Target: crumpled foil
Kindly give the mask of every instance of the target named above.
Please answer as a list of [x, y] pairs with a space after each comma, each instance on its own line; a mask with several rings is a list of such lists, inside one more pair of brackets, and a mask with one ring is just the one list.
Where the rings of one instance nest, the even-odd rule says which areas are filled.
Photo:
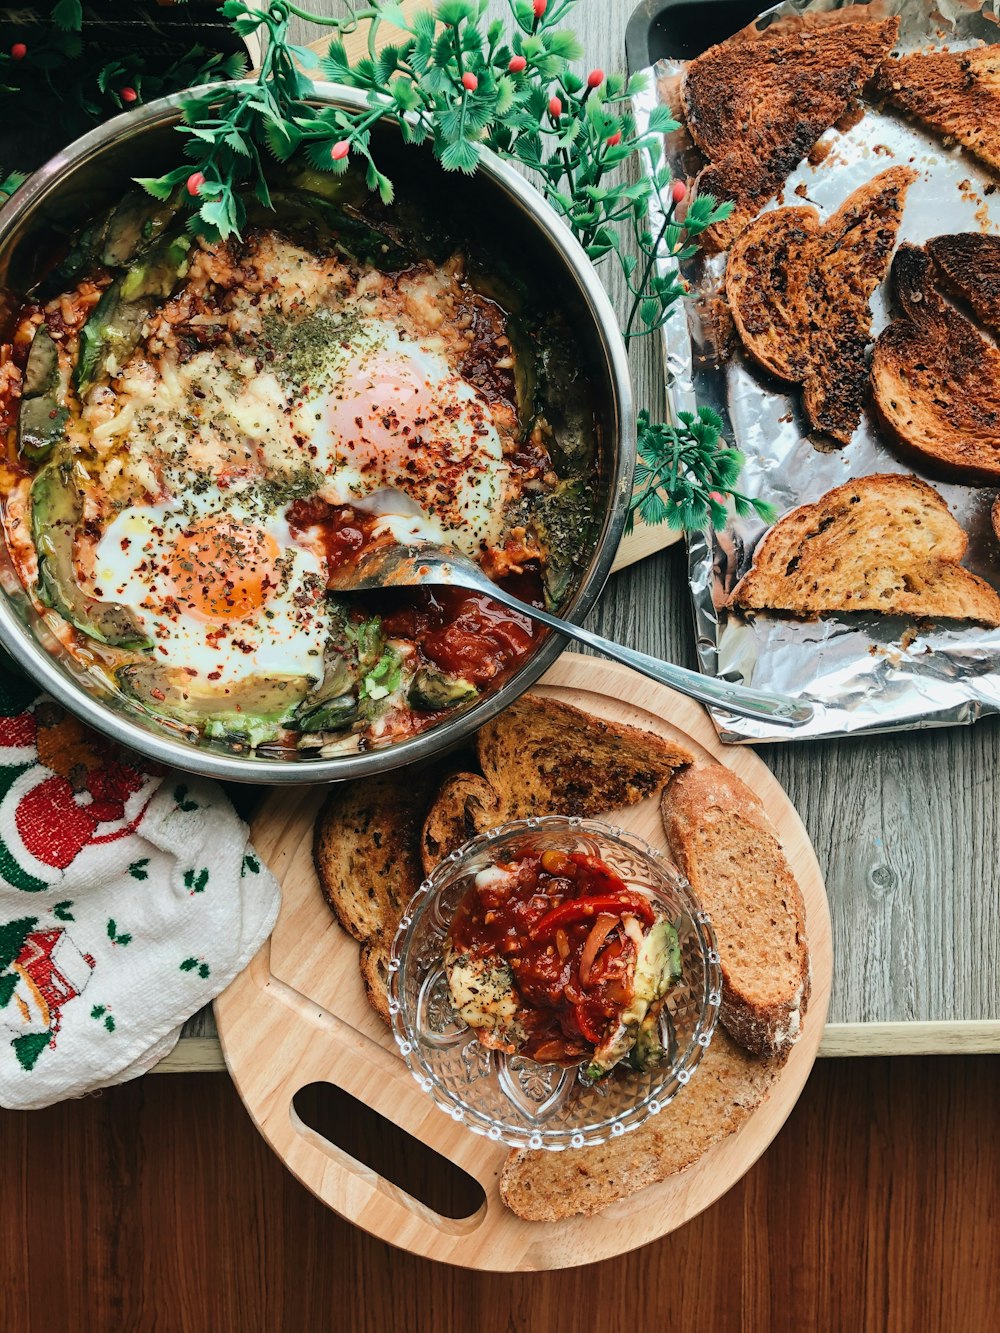
[[[733, 517], [721, 533], [702, 532], [688, 540], [689, 574], [701, 670], [724, 679], [808, 699], [817, 707], [811, 723], [791, 729], [711, 711], [722, 741], [752, 743], [970, 723], [985, 713], [1000, 712], [1000, 630], [931, 624], [865, 613], [831, 615], [812, 621], [726, 610], [725, 597], [751, 564], [754, 549], [767, 527], [756, 518]], [[852, 478], [876, 472], [915, 473], [879, 434], [867, 413], [851, 443], [843, 448], [822, 447], [809, 439], [797, 389], [788, 392], [752, 365], [716, 313], [726, 256], [698, 256], [681, 267], [693, 298], [677, 304], [664, 330], [668, 401], [672, 412], [707, 404], [723, 417], [726, 435], [747, 457], [740, 489], [772, 502], [780, 515]], [[804, 163], [792, 173], [774, 206], [813, 203], [824, 219], [856, 188], [893, 164], [913, 166], [920, 174], [909, 191], [898, 239], [920, 243], [935, 235], [963, 231], [1000, 231], [1000, 183], [983, 165], [906, 121], [866, 102], [863, 118], [822, 138], [823, 160]], [[1000, 40], [1000, 0], [980, 6], [956, 0], [875, 0], [869, 13], [902, 16], [898, 51], [965, 47]], [[966, 567], [1000, 588], [1000, 546], [989, 521], [996, 489], [947, 483], [929, 472], [917, 472], [941, 494], [970, 538]], [[683, 62], [660, 62], [634, 105], [640, 129], [657, 101], [675, 105]], [[701, 161], [682, 130], [667, 138], [667, 158], [677, 176], [693, 175]], [[841, 7], [832, 0], [786, 1], [767, 16], [802, 16]], [[887, 280], [872, 298], [873, 339], [891, 319]]]

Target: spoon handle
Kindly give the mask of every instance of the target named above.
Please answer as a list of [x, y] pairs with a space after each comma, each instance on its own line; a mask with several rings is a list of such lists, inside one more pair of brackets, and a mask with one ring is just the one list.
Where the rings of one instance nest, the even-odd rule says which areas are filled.
[[812, 705], [781, 694], [769, 694], [710, 677], [661, 660], [615, 643], [539, 609], [529, 606], [501, 589], [491, 585], [489, 592], [491, 598], [525, 614], [549, 628], [585, 644], [608, 657], [709, 706], [713, 706], [734, 714], [754, 719], [764, 719], [783, 726], [798, 727], [810, 721], [815, 713]]

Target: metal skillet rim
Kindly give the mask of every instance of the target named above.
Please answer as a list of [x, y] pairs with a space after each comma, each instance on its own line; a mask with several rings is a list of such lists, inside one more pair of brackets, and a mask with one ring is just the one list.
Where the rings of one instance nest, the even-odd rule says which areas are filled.
[[[426, 760], [455, 746], [528, 690], [566, 647], [566, 637], [550, 633], [529, 662], [498, 690], [464, 712], [408, 740], [379, 749], [326, 759], [281, 760], [227, 755], [149, 730], [75, 683], [14, 612], [5, 590], [0, 586], [0, 643], [40, 687], [97, 731], [149, 759], [199, 775], [250, 784], [293, 785], [352, 780]], [[636, 433], [630, 372], [617, 317], [596, 271], [576, 237], [533, 185], [489, 150], [479, 169], [543, 231], [575, 278], [581, 296], [589, 310], [605, 357], [613, 398], [609, 411], [618, 428], [618, 459], [592, 567], [580, 585], [565, 618], [580, 623], [595, 604], [607, 580], [626, 523], [635, 457]], [[157, 127], [175, 118], [189, 96], [232, 86], [221, 83], [170, 95], [116, 117], [74, 141], [39, 168], [0, 211], [0, 246], [24, 213], [57, 186], [59, 178], [69, 167], [77, 167], [142, 129]], [[368, 108], [365, 95], [336, 83], [315, 83], [315, 101]]]

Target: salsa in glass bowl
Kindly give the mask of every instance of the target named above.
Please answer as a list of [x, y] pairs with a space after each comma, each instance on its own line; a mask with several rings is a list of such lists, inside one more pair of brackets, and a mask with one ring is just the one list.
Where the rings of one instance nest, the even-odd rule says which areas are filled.
[[635, 835], [593, 820], [555, 816], [514, 821], [479, 837], [445, 859], [421, 887], [402, 918], [390, 961], [390, 1010], [397, 1042], [415, 1078], [443, 1109], [475, 1131], [512, 1146], [555, 1149], [595, 1144], [633, 1128], [663, 1109], [688, 1081], [712, 1037], [721, 997], [721, 977], [713, 929], [686, 882], [664, 856]]

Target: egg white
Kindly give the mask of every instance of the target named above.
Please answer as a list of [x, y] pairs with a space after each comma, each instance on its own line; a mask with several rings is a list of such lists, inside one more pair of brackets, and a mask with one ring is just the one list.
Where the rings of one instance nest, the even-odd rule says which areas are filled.
[[503, 523], [503, 502], [509, 475], [499, 434], [479, 393], [454, 371], [432, 335], [419, 341], [405, 338], [388, 322], [370, 319], [352, 337], [348, 348], [336, 347], [325, 382], [305, 395], [293, 413], [293, 428], [309, 439], [315, 452], [315, 463], [326, 476], [321, 493], [330, 503], [357, 505], [374, 492], [392, 488], [409, 496], [424, 513], [438, 540], [450, 543], [471, 556], [498, 539]]
[[[102, 535], [95, 553], [93, 582], [102, 599], [127, 606], [154, 643], [153, 656], [169, 665], [181, 665], [194, 671], [208, 689], [215, 688], [221, 693], [253, 677], [288, 677], [320, 679], [323, 673], [323, 651], [329, 628], [323, 594], [326, 576], [321, 554], [294, 537], [281, 514], [255, 515], [236, 497], [211, 490], [199, 495], [186, 495], [182, 502], [129, 507], [117, 515]], [[191, 609], [168, 603], [174, 591], [150, 565], [166, 559], [185, 529], [211, 515], [267, 532], [280, 550], [281, 585], [269, 595], [265, 604], [244, 618], [223, 622], [207, 619]]]

